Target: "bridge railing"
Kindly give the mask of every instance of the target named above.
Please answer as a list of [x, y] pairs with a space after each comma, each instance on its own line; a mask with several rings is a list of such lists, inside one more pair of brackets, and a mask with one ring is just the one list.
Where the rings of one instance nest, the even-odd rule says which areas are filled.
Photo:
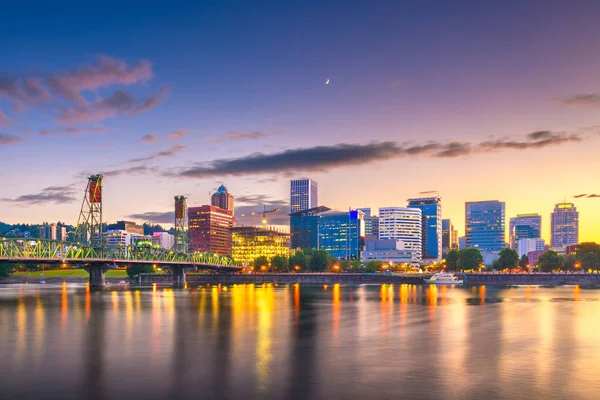
[[99, 248], [92, 247], [84, 244], [42, 239], [6, 239], [0, 239], [0, 258], [37, 259], [59, 260], [66, 259], [84, 260], [89, 259], [123, 260], [157, 262], [171, 262], [204, 264], [228, 266], [236, 266], [232, 259], [228, 257], [224, 257], [209, 253], [181, 253], [151, 245], [108, 246]]

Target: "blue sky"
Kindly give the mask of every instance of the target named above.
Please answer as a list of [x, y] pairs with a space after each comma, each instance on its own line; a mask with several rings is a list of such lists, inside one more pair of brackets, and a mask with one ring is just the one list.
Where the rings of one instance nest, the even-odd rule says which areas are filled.
[[[147, 213], [169, 213], [174, 194], [187, 194], [190, 205], [206, 204], [209, 192], [223, 182], [245, 207], [262, 207], [262, 203], [285, 205], [289, 177], [310, 175], [320, 183], [321, 203], [333, 208], [400, 205], [422, 191], [437, 190], [444, 199], [444, 213], [462, 230], [465, 201], [495, 199], [506, 201], [508, 218], [518, 213], [540, 212], [546, 220], [555, 202], [597, 190], [597, 156], [600, 99], [599, 2], [515, 1], [493, 2], [467, 1], [327, 1], [208, 1], [149, 4], [17, 3], [5, 4], [0, 15], [0, 90], [0, 140], [2, 196], [0, 219], [8, 222], [75, 221], [87, 173], [105, 173], [105, 218], [111, 220]], [[582, 239], [596, 240], [599, 209], [597, 199], [580, 198], [575, 202], [582, 214]], [[7, 93], [7, 81], [24, 91], [33, 77], [48, 95], [44, 100]], [[62, 196], [43, 188], [65, 186]], [[68, 91], [49, 86], [58, 79]], [[144, 135], [156, 135], [157, 141], [143, 141]], [[453, 142], [461, 151], [445, 152]], [[547, 132], [546, 136], [527, 136], [535, 132]]]

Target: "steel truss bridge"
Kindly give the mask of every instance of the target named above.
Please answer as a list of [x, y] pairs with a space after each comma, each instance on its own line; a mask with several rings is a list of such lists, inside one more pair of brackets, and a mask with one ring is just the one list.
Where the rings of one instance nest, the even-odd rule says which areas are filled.
[[[0, 239], [0, 262], [20, 264], [50, 264], [59, 265], [64, 264], [73, 265], [86, 269], [90, 274], [90, 285], [95, 286], [104, 286], [104, 273], [110, 268], [125, 268], [134, 264], [150, 264], [172, 269], [174, 277], [181, 283], [185, 284], [185, 271], [197, 269], [205, 269], [223, 272], [236, 272], [240, 270], [229, 257], [223, 257], [209, 253], [185, 253], [173, 251], [154, 246], [144, 245], [93, 247], [87, 245], [54, 240], [34, 239]], [[99, 272], [102, 276], [96, 276]]]
[[158, 265], [172, 270], [174, 283], [178, 285], [185, 285], [185, 272], [197, 269], [206, 269], [220, 272], [233, 273], [241, 270], [242, 266], [236, 266], [231, 258], [207, 253], [189, 253], [187, 243], [187, 229], [186, 225], [187, 210], [186, 199], [182, 196], [175, 196], [175, 240], [172, 251], [144, 242], [128, 245], [107, 246], [103, 236], [102, 199], [103, 175], [90, 175], [85, 191], [73, 242], [54, 240], [19, 238], [15, 239], [0, 239], [0, 263], [31, 264], [63, 264], [74, 265], [85, 269], [90, 275], [90, 287], [105, 287], [105, 272], [112, 268], [125, 268], [135, 264]]

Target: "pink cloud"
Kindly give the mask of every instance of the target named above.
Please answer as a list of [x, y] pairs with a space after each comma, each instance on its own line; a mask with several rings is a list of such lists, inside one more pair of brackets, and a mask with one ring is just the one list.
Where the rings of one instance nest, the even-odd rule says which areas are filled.
[[55, 74], [46, 79], [46, 83], [51, 90], [61, 97], [80, 106], [89, 104], [80, 93], [85, 90], [92, 90], [117, 84], [126, 85], [130, 85], [148, 80], [153, 77], [152, 64], [147, 60], [141, 60], [137, 65], [128, 65], [125, 61], [105, 56], [99, 56], [94, 64], [83, 66], [76, 69]]
[[174, 131], [167, 135], [166, 138], [167, 140], [171, 140], [183, 138], [187, 136], [187, 131], [184, 129], [181, 129]]
[[142, 141], [146, 142], [147, 143], [152, 143], [158, 141], [158, 136], [155, 134], [147, 134], [142, 137]]
[[0, 110], [0, 126], [7, 125], [9, 122], [9, 118], [5, 115], [1, 109]]

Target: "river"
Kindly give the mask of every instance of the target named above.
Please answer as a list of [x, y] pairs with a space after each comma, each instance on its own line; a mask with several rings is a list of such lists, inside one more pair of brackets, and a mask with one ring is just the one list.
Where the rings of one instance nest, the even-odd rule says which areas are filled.
[[110, 287], [100, 292], [90, 292], [84, 284], [44, 285], [0, 285], [0, 397], [40, 399], [378, 399], [597, 399], [600, 395], [600, 291], [575, 287], [461, 288], [420, 285], [364, 285], [360, 286], [254, 285], [206, 286], [184, 290], [161, 288]]

